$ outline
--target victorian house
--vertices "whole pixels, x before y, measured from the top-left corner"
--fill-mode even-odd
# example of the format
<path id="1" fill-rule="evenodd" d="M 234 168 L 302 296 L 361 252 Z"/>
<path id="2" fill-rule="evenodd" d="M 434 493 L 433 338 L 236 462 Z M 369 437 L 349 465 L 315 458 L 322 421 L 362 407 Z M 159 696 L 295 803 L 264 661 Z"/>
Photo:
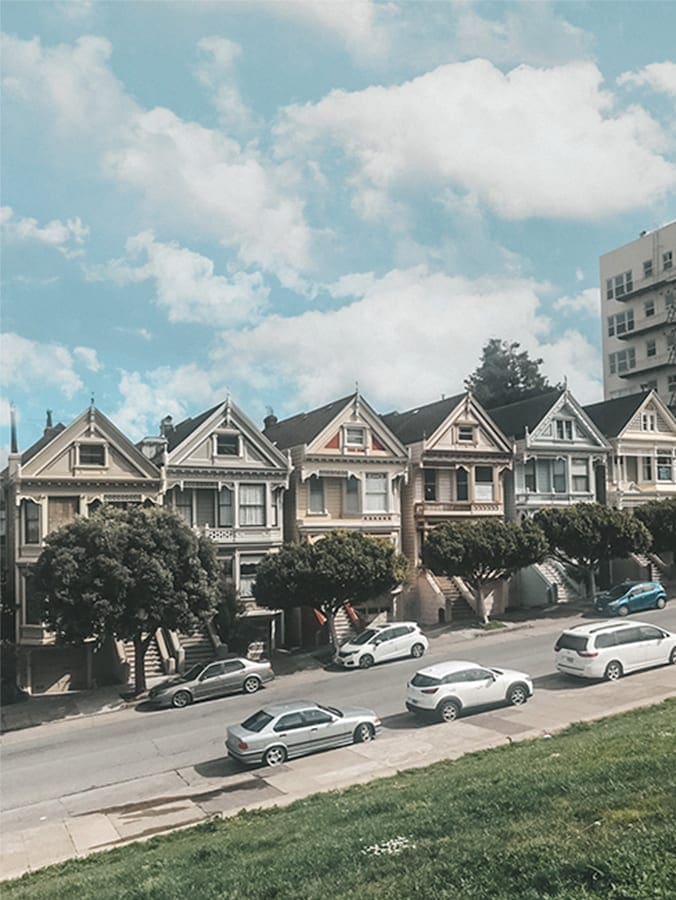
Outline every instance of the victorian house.
<path id="1" fill-rule="evenodd" d="M 564 506 L 579 502 L 605 502 L 606 463 L 610 447 L 603 434 L 567 389 L 553 391 L 528 399 L 490 410 L 490 416 L 505 434 L 515 442 L 515 452 L 513 478 L 505 500 L 507 518 L 521 518 L 545 507 Z"/>
<path id="2" fill-rule="evenodd" d="M 158 504 L 161 500 L 161 477 L 158 468 L 97 409 L 92 405 L 69 425 L 53 424 L 49 412 L 43 436 L 23 453 L 18 453 L 14 428 L 7 467 L 1 475 L 6 514 L 5 564 L 7 584 L 6 593 L 16 606 L 15 626 L 18 655 L 18 684 L 25 689 L 36 692 L 89 686 L 92 682 L 96 661 L 91 643 L 78 647 L 55 646 L 54 637 L 42 624 L 42 610 L 33 595 L 30 572 L 51 532 L 74 521 L 76 516 L 87 516 L 101 504 Z"/>

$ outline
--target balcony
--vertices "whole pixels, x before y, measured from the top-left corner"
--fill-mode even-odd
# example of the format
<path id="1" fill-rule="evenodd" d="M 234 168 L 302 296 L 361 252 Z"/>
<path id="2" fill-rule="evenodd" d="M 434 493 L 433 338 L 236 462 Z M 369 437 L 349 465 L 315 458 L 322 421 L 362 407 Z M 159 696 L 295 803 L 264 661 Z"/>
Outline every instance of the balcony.
<path id="1" fill-rule="evenodd" d="M 204 525 L 194 528 L 201 534 L 209 538 L 216 544 L 253 544 L 268 543 L 272 544 L 282 542 L 282 525 L 277 526 L 243 527 L 224 527 Z"/>
<path id="2" fill-rule="evenodd" d="M 615 332 L 615 337 L 623 341 L 631 339 L 635 336 L 666 326 L 672 326 L 676 327 L 676 306 L 673 306 L 667 310 L 648 317 L 644 317 L 635 320 L 633 329 L 620 333 Z"/>
<path id="3" fill-rule="evenodd" d="M 619 377 L 624 379 L 631 378 L 639 374 L 671 366 L 676 366 L 676 348 L 672 348 L 668 352 L 649 357 L 637 362 L 634 368 L 616 372 Z"/>
<path id="4" fill-rule="evenodd" d="M 474 516 L 484 516 L 491 515 L 500 516 L 504 513 L 502 504 L 496 501 L 455 501 L 451 502 L 431 501 L 425 501 L 414 504 L 414 513 L 416 518 L 425 519 L 437 517 Z"/>

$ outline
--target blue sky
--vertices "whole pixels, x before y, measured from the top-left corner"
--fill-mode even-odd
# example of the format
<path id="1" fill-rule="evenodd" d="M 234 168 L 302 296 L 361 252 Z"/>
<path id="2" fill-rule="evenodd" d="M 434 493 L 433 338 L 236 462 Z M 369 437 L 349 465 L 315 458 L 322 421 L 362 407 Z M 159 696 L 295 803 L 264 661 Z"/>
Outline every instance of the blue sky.
<path id="1" fill-rule="evenodd" d="M 7 453 L 10 401 L 17 406 L 20 448 L 40 436 L 48 407 L 66 424 L 91 400 L 135 440 L 155 432 L 163 415 L 190 416 L 230 395 L 259 425 L 269 406 L 281 418 L 359 389 L 378 410 L 401 409 L 459 391 L 491 336 L 515 341 L 545 361 L 544 370 L 553 382 L 565 378 L 583 403 L 601 399 L 598 255 L 676 217 L 676 66 L 673 49 L 676 5 L 671 2 L 327 2 L 3 2 L 2 285 L 2 396 L 0 444 Z"/>

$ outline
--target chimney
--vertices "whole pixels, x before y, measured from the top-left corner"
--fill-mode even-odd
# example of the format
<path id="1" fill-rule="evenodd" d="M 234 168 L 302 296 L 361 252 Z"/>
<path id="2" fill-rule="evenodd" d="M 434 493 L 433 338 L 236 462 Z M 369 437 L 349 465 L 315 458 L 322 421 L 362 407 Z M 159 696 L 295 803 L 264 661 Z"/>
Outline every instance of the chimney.
<path id="1" fill-rule="evenodd" d="M 272 412 L 264 418 L 263 422 L 264 426 L 264 430 L 268 429 L 277 424 L 278 420 L 276 416 Z"/>
<path id="2" fill-rule="evenodd" d="M 160 434 L 165 437 L 174 431 L 173 421 L 172 416 L 168 415 L 162 419 L 160 426 Z"/>

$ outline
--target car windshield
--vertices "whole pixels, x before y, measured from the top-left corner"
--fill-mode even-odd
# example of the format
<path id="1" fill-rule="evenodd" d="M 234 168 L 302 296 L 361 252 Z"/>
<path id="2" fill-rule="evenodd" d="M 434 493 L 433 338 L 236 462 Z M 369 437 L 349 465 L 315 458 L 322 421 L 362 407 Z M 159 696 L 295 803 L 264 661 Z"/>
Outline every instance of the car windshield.
<path id="1" fill-rule="evenodd" d="M 260 732 L 273 720 L 273 716 L 272 716 L 263 710 L 260 710 L 254 714 L 242 723 L 241 727 L 252 732 Z"/>
<path id="2" fill-rule="evenodd" d="M 438 685 L 442 682 L 439 678 L 426 675 L 418 672 L 411 681 L 411 685 L 417 687 L 426 687 L 434 685 Z"/>
<path id="3" fill-rule="evenodd" d="M 188 671 L 184 673 L 183 678 L 184 681 L 191 681 L 196 679 L 203 670 L 204 666 L 200 664 L 192 666 Z"/>
<path id="4" fill-rule="evenodd" d="M 367 643 L 379 633 L 373 629 L 367 629 L 357 637 L 349 642 L 353 644 L 360 645 Z"/>
<path id="5" fill-rule="evenodd" d="M 609 600 L 616 600 L 623 596 L 627 593 L 630 588 L 630 585 L 619 585 L 614 587 L 609 591 L 607 595 Z"/>
<path id="6" fill-rule="evenodd" d="M 326 706 L 318 704 L 318 708 L 335 716 L 339 718 L 343 718 L 343 712 L 338 709 L 334 707 Z"/>

